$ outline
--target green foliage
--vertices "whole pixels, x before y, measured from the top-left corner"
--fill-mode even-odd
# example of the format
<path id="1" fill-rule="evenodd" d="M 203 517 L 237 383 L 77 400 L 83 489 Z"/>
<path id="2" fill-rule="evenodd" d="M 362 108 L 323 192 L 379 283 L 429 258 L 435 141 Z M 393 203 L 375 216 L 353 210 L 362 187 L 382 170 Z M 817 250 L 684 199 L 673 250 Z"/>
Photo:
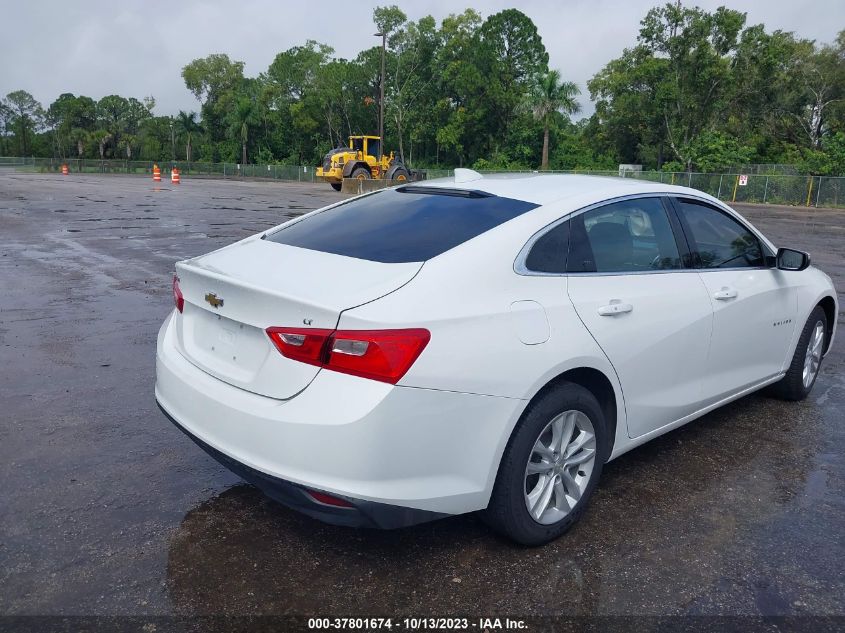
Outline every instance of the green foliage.
<path id="1" fill-rule="evenodd" d="M 842 127 L 839 105 L 845 92 L 845 30 L 834 45 L 816 47 L 810 42 L 781 31 L 767 33 L 762 25 L 745 26 L 745 14 L 721 7 L 712 13 L 671 3 L 650 10 L 642 21 L 638 44 L 610 62 L 588 84 L 597 112 L 585 132 L 602 151 L 615 153 L 620 162 L 641 163 L 649 167 L 691 169 L 718 169 L 736 162 L 794 162 L 803 154 L 805 161 L 818 163 L 821 158 L 804 150 L 822 151 L 823 139 Z"/>
<path id="2" fill-rule="evenodd" d="M 407 20 L 407 16 L 395 4 L 387 7 L 376 7 L 373 12 L 373 21 L 377 28 L 379 33 L 390 34 L 397 30 Z"/>
<path id="3" fill-rule="evenodd" d="M 815 149 L 811 148 L 805 149 L 797 162 L 801 171 L 815 175 L 832 175 L 845 174 L 845 133 L 838 132 L 826 139 L 823 149 Z"/>
<path id="4" fill-rule="evenodd" d="M 6 128 L 11 129 L 14 133 L 17 146 L 18 155 L 24 156 L 32 154 L 34 132 L 38 131 L 43 124 L 45 114 L 40 103 L 29 93 L 21 89 L 7 94 L 3 102 L 6 120 Z"/>
<path id="5" fill-rule="evenodd" d="M 225 91 L 235 89 L 243 78 L 243 61 L 232 62 L 226 54 L 212 54 L 204 58 L 195 60 L 185 66 L 182 71 L 182 76 L 187 87 L 199 101 L 216 102 Z"/>
<path id="6" fill-rule="evenodd" d="M 732 166 L 751 163 L 754 153 L 753 148 L 741 145 L 737 139 L 723 132 L 707 131 L 694 138 L 687 151 L 689 161 L 695 170 L 703 172 L 715 172 L 724 170 Z"/>

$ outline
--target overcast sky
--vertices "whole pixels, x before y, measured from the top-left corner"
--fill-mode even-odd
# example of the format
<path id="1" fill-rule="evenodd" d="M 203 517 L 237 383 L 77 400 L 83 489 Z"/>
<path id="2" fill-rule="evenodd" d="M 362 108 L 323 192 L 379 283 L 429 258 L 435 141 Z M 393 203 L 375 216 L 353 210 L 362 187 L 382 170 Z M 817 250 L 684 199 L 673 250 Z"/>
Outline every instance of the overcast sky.
<path id="1" fill-rule="evenodd" d="M 182 66 L 209 53 L 225 52 L 233 59 L 245 61 L 245 74 L 253 77 L 267 68 L 277 53 L 311 38 L 332 45 L 340 57 L 352 58 L 362 49 L 376 42 L 371 18 L 373 6 L 397 3 L 413 20 L 430 13 L 438 20 L 471 5 L 485 17 L 514 5 L 533 19 L 550 55 L 550 66 L 561 70 L 564 77 L 579 84 L 584 114 L 592 113 L 585 82 L 607 62 L 635 42 L 640 20 L 656 0 L 526 0 L 518 2 L 497 0 L 405 2 L 397 0 L 342 2 L 281 2 L 277 0 L 236 0 L 232 1 L 192 0 L 129 2 L 110 0 L 32 0 L 7 3 L 3 9 L 4 26 L 0 46 L 0 96 L 21 88 L 31 93 L 46 107 L 62 92 L 87 95 L 97 99 L 109 94 L 156 98 L 156 114 L 173 114 L 179 110 L 199 110 L 199 104 L 185 87 L 180 75 Z M 763 22 L 769 30 L 783 29 L 820 42 L 832 42 L 839 30 L 845 28 L 845 0 L 699 0 L 698 6 L 711 10 L 722 4 L 748 13 L 748 24 Z"/>

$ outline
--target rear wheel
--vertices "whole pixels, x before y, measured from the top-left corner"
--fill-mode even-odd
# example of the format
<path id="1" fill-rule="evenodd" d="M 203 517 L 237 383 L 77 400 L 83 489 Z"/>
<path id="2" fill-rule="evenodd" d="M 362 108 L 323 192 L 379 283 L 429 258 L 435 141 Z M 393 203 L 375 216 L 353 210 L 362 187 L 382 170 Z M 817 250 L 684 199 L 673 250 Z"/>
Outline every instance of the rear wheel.
<path id="1" fill-rule="evenodd" d="M 827 316 L 822 306 L 816 306 L 804 326 L 789 367 L 784 377 L 770 388 L 771 394 L 786 400 L 796 401 L 805 399 L 810 393 L 818 375 L 825 346 L 827 334 Z"/>
<path id="2" fill-rule="evenodd" d="M 582 515 L 600 476 L 606 456 L 607 437 L 604 417 L 600 405 L 593 394 L 579 385 L 564 382 L 548 392 L 526 410 L 504 453 L 490 502 L 482 517 L 493 529 L 524 545 L 538 545 L 551 541 L 566 532 Z"/>
<path id="3" fill-rule="evenodd" d="M 331 182 L 333 183 L 330 183 L 332 188 L 336 191 L 341 191 L 342 187 L 342 183 L 337 183 Z"/>
<path id="4" fill-rule="evenodd" d="M 366 168 L 360 167 L 353 170 L 350 177 L 360 180 L 364 180 L 371 179 L 371 174 Z"/>
<path id="5" fill-rule="evenodd" d="M 409 173 L 404 167 L 400 167 L 395 169 L 391 175 L 391 180 L 397 182 L 405 182 L 409 180 Z"/>

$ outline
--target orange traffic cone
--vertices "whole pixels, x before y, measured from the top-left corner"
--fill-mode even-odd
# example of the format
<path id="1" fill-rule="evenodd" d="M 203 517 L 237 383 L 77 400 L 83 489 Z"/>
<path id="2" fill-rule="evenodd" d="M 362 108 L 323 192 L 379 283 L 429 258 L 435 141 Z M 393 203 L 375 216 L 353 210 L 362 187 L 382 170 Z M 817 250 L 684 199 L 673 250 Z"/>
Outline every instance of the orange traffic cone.
<path id="1" fill-rule="evenodd" d="M 171 183 L 175 185 L 180 183 L 180 172 L 178 168 L 173 168 L 171 171 Z"/>
<path id="2" fill-rule="evenodd" d="M 65 176 L 69 174 L 69 169 L 67 164 L 62 164 L 61 171 L 62 175 L 66 175 Z"/>
<path id="3" fill-rule="evenodd" d="M 153 168 L 153 178 L 154 182 L 161 182 L 161 171 L 158 165 L 154 163 Z"/>

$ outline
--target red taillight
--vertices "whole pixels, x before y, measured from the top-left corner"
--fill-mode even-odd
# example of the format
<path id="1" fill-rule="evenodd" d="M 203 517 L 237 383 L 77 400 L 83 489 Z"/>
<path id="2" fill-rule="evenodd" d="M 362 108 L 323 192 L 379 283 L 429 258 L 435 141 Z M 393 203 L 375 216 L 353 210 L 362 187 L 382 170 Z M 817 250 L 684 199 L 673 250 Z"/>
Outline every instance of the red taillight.
<path id="1" fill-rule="evenodd" d="M 311 490 L 306 490 L 307 494 L 315 500 L 321 503 L 338 507 L 349 508 L 355 507 L 352 504 L 345 500 L 322 492 Z"/>
<path id="2" fill-rule="evenodd" d="M 335 371 L 395 384 L 401 379 L 420 355 L 430 339 L 430 331 L 423 329 L 403 329 L 399 330 L 383 330 L 337 331 L 332 337 L 328 347 L 329 355 L 326 367 Z"/>
<path id="3" fill-rule="evenodd" d="M 179 280 L 178 276 L 174 275 L 172 285 L 172 291 L 173 295 L 174 303 L 178 311 L 181 313 L 183 312 L 184 304 L 184 298 L 179 285 Z"/>
<path id="4" fill-rule="evenodd" d="M 394 384 L 402 378 L 423 351 L 430 339 L 429 331 L 421 328 L 388 330 L 338 330 L 272 327 L 266 330 L 276 347 L 285 357 L 339 372 Z"/>
<path id="5" fill-rule="evenodd" d="M 318 366 L 323 366 L 324 350 L 328 339 L 334 330 L 326 329 L 315 329 L 272 327 L 266 330 L 271 339 L 281 354 L 287 358 Z"/>

